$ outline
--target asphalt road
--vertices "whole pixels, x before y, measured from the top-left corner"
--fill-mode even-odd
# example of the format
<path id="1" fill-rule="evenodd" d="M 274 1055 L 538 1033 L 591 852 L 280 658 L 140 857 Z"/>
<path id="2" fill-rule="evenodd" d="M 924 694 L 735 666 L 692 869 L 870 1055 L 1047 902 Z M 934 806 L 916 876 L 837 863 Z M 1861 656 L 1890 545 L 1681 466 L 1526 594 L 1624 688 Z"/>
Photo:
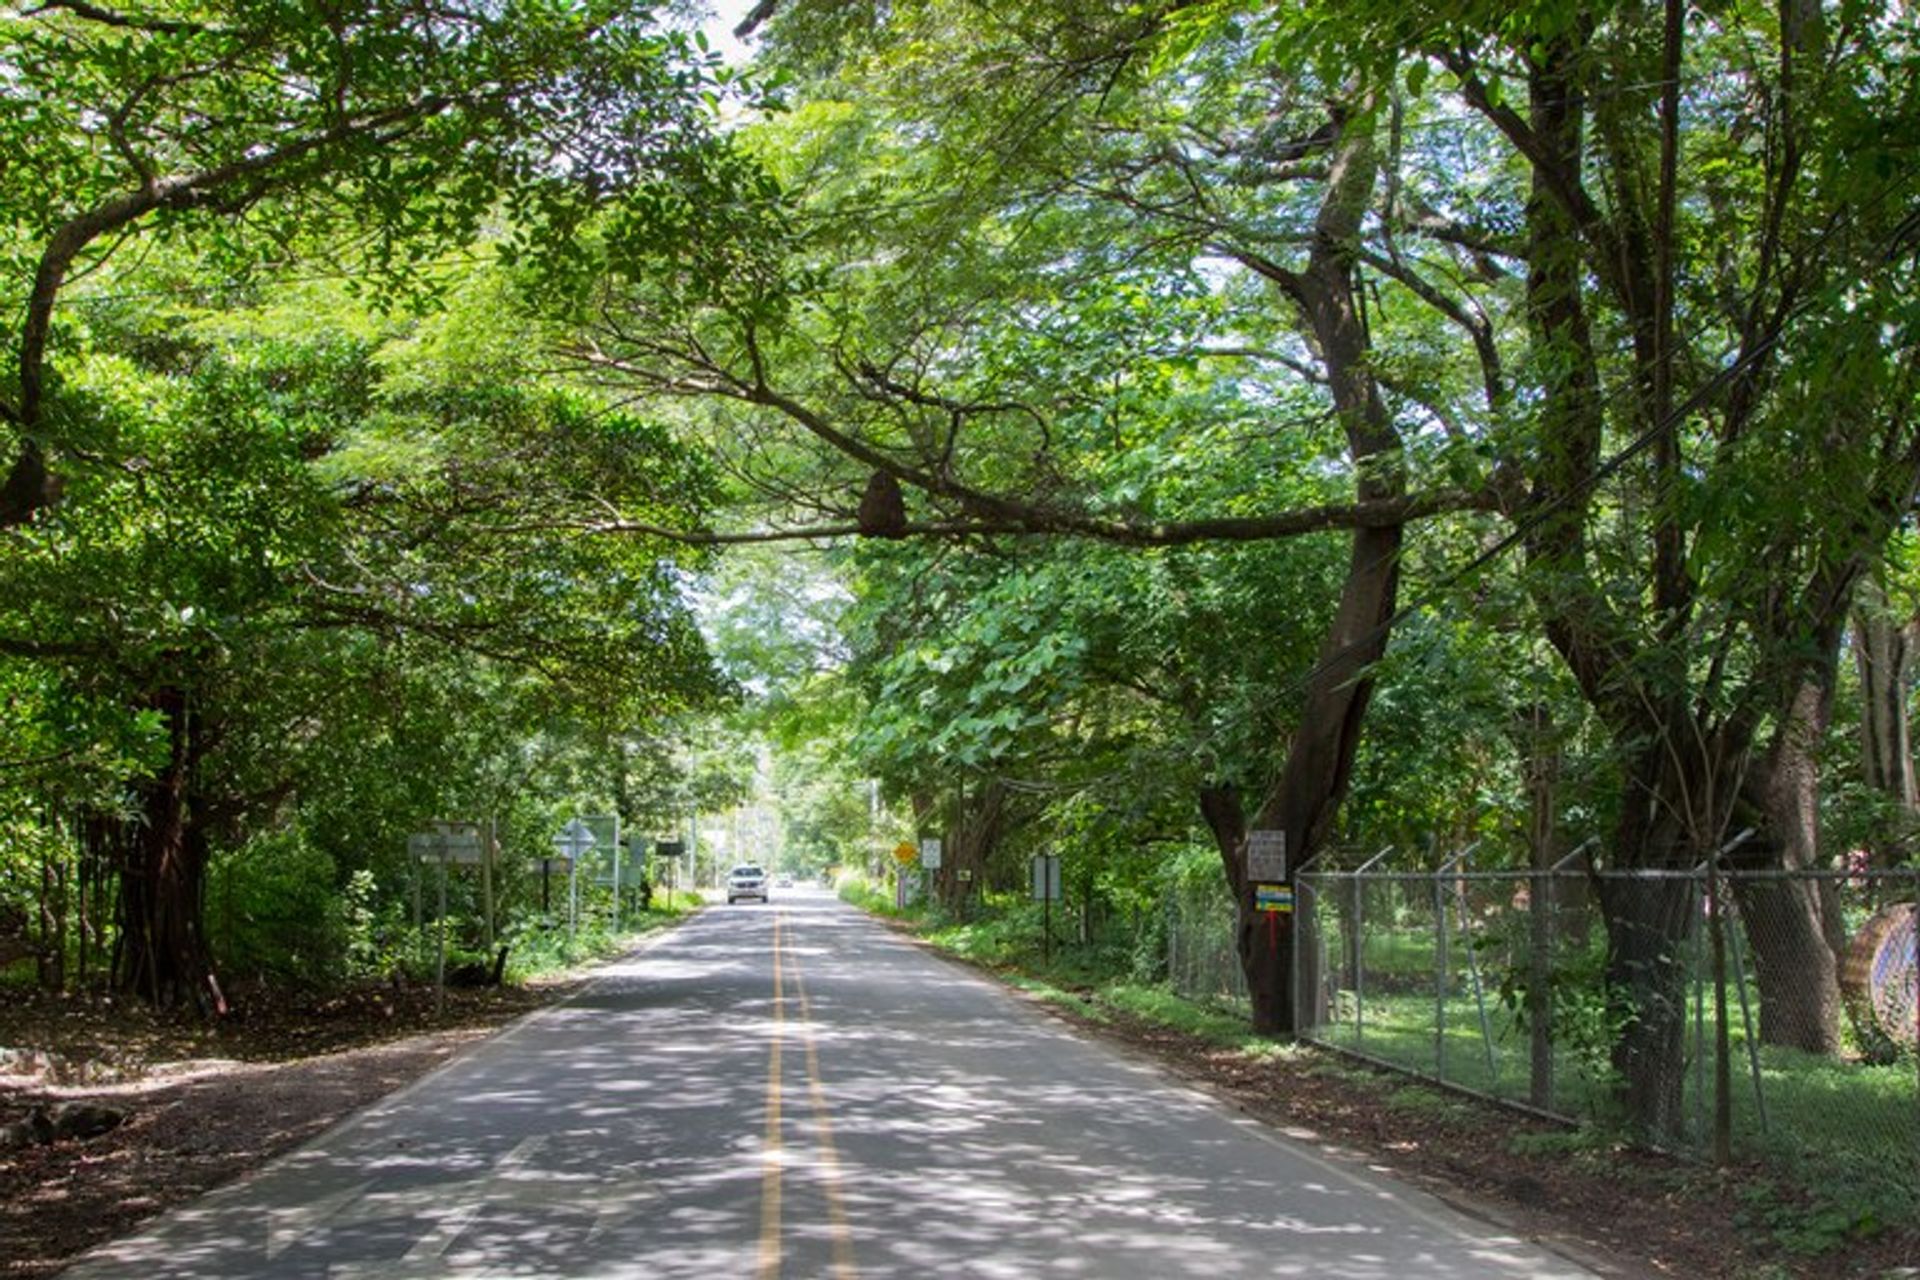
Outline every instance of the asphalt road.
<path id="1" fill-rule="evenodd" d="M 190 1277 L 755 1277 L 1145 1277 L 1309 1276 L 1329 1280 L 1588 1276 L 1591 1272 L 1422 1195 L 1289 1141 L 1105 1047 L 1085 1041 L 1008 993 L 911 945 L 823 894 L 794 891 L 765 906 L 714 907 L 620 964 L 570 1002 L 534 1016 L 258 1174 L 163 1217 L 148 1231 L 94 1253 L 65 1275 L 88 1280 Z"/>

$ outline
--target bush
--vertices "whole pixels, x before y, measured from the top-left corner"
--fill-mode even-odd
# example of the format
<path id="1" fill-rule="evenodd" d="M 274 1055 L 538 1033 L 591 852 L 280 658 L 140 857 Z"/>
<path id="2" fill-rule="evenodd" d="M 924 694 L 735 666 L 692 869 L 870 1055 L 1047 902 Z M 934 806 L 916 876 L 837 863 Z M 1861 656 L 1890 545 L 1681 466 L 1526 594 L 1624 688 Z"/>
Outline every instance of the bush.
<path id="1" fill-rule="evenodd" d="M 236 850 L 217 854 L 208 873 L 206 926 L 219 963 L 230 975 L 309 983 L 330 983 L 344 973 L 350 938 L 348 897 L 339 891 L 336 869 L 331 857 L 307 844 L 297 833 L 281 832 L 257 837 Z"/>

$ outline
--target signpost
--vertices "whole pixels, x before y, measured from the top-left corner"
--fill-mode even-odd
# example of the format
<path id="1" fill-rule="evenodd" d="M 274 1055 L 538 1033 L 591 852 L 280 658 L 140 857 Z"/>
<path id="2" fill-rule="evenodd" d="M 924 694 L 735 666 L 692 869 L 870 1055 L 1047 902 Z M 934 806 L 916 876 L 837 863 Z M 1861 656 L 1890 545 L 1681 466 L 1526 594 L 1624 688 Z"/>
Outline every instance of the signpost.
<path id="1" fill-rule="evenodd" d="M 578 886 L 577 865 L 579 860 L 596 845 L 597 840 L 584 821 L 576 817 L 570 820 L 553 839 L 553 845 L 557 853 L 568 862 L 569 876 L 569 913 L 567 949 L 570 958 L 574 942 L 578 910 Z"/>
<path id="2" fill-rule="evenodd" d="M 408 836 L 408 852 L 415 863 L 437 861 L 439 865 L 435 997 L 436 1017 L 443 1013 L 446 944 L 447 864 L 451 862 L 482 865 L 484 875 L 490 870 L 489 841 L 483 840 L 479 824 L 455 821 L 437 821 L 429 824 L 427 830 Z M 420 881 L 416 873 L 414 899 L 416 936 L 421 924 Z M 491 947 L 491 905 L 489 892 L 487 928 Z M 490 886 L 490 876 L 483 882 Z"/>
<path id="3" fill-rule="evenodd" d="M 678 861 L 686 852 L 686 845 L 684 841 L 660 839 L 656 842 L 655 851 L 658 857 L 665 860 L 668 878 L 667 888 L 668 900 L 670 903 L 676 887 L 676 876 Z"/>
<path id="4" fill-rule="evenodd" d="M 1292 887 L 1287 881 L 1286 831 L 1269 829 L 1249 831 L 1246 842 L 1247 877 L 1253 888 L 1255 912 L 1266 915 L 1270 947 L 1277 952 L 1280 948 L 1280 917 L 1287 916 L 1290 924 L 1294 904 Z"/>
<path id="5" fill-rule="evenodd" d="M 1051 903 L 1062 896 L 1060 857 L 1056 855 L 1035 855 L 1030 862 L 1032 897 L 1043 902 L 1043 962 L 1050 960 L 1051 934 Z"/>
<path id="6" fill-rule="evenodd" d="M 936 871 L 942 866 L 943 842 L 939 837 L 923 837 L 919 845 L 919 860 L 923 870 Z"/>
<path id="7" fill-rule="evenodd" d="M 896 909 L 904 909 L 908 900 L 906 877 L 906 870 L 917 862 L 920 856 L 920 849 L 913 842 L 903 841 L 894 848 L 893 855 L 898 865 L 898 872 L 896 876 Z"/>
<path id="8" fill-rule="evenodd" d="M 1252 883 L 1277 884 L 1287 882 L 1287 840 L 1285 830 L 1256 830 L 1248 833 L 1246 840 L 1247 878 Z"/>
<path id="9" fill-rule="evenodd" d="M 1294 896 L 1291 888 L 1284 885 L 1259 884 L 1255 886 L 1255 906 L 1257 911 L 1281 914 L 1290 914 L 1293 909 Z"/>
<path id="10" fill-rule="evenodd" d="M 1030 866 L 1033 899 L 1049 902 L 1061 897 L 1060 857 L 1053 855 L 1037 855 L 1031 859 Z"/>

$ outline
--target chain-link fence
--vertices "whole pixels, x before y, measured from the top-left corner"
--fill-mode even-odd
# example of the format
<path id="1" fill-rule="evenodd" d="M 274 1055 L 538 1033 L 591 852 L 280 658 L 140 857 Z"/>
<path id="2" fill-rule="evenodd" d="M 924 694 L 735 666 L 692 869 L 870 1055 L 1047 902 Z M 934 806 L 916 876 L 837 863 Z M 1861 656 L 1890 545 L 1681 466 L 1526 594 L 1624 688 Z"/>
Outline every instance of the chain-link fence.
<path id="1" fill-rule="evenodd" d="M 1172 989 L 1184 998 L 1208 1002 L 1222 1000 L 1243 1001 L 1247 994 L 1246 981 L 1233 942 L 1235 931 L 1235 904 L 1221 877 L 1217 874 L 1205 878 L 1184 880 L 1171 889 L 1166 899 L 1167 975 Z"/>
<path id="2" fill-rule="evenodd" d="M 1868 1215 L 1910 1217 L 1920 1210 L 1920 1025 L 1915 998 L 1915 874 L 1910 872 L 1589 872 L 1576 857 L 1543 871 L 1477 871 L 1461 856 L 1418 870 L 1399 870 L 1385 858 L 1348 870 L 1301 873 L 1294 971 L 1306 1038 L 1455 1086 L 1571 1118 L 1598 1120 L 1678 1149 L 1768 1163 L 1802 1187 L 1836 1194 Z"/>

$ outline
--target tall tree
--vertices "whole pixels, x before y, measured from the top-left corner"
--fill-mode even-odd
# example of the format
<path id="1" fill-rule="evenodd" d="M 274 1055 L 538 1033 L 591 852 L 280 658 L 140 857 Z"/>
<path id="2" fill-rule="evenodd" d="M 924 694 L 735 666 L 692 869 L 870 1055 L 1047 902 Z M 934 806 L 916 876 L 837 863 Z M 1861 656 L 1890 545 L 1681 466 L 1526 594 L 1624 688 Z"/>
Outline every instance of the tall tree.
<path id="1" fill-rule="evenodd" d="M 1905 46 L 1899 28 L 1806 4 L 1702 10 L 1675 3 L 1536 4 L 1493 15 L 1468 6 L 1328 4 L 1325 53 L 1405 82 L 1409 94 L 1465 113 L 1456 128 L 1490 146 L 1495 197 L 1471 208 L 1448 195 L 1438 234 L 1488 245 L 1495 271 L 1524 270 L 1524 294 L 1427 272 L 1421 278 L 1462 307 L 1502 307 L 1488 338 L 1524 391 L 1511 424 L 1489 442 L 1544 631 L 1612 740 L 1624 785 L 1607 862 L 1618 872 L 1689 870 L 1715 857 L 1737 818 L 1766 832 L 1746 853 L 1776 867 L 1808 867 L 1817 855 L 1817 744 L 1828 718 L 1837 645 L 1855 578 L 1874 559 L 1912 500 L 1920 449 L 1913 422 L 1913 367 L 1904 224 L 1914 192 L 1882 146 L 1904 147 L 1915 125 L 1910 103 L 1883 73 Z M 1646 876 L 1605 880 L 1613 981 L 1625 1030 L 1614 1054 L 1629 1115 L 1655 1134 L 1679 1124 L 1679 995 L 1675 940 L 1692 925 L 1686 888 Z M 1741 888 L 1763 986 L 1765 1038 L 1820 1052 L 1838 1046 L 1832 910 L 1806 885 L 1752 882 Z"/>
<path id="2" fill-rule="evenodd" d="M 811 532 L 1064 534 L 1144 548 L 1343 532 L 1349 539 L 1346 578 L 1317 662 L 1307 663 L 1301 731 L 1270 748 L 1285 758 L 1247 798 L 1223 775 L 1203 804 L 1254 938 L 1253 888 L 1241 865 L 1248 821 L 1288 832 L 1296 863 L 1310 859 L 1330 833 L 1396 602 L 1404 525 L 1427 514 L 1492 505 L 1494 493 L 1472 469 L 1421 471 L 1434 484 L 1418 489 L 1400 423 L 1409 412 L 1450 416 L 1413 377 L 1389 390 L 1361 282 L 1361 234 L 1381 198 L 1380 103 L 1372 91 L 1240 38 L 1171 40 L 1164 15 L 1095 4 L 976 11 L 936 3 L 895 8 L 798 121 L 794 153 L 763 145 L 804 194 L 764 244 L 786 229 L 793 254 L 717 289 L 662 289 L 663 263 L 616 252 L 577 357 L 629 385 L 738 403 L 730 428 L 762 441 L 771 422 L 800 427 L 812 443 L 787 446 L 786 487 L 799 466 L 814 466 L 810 500 L 851 517 Z M 1292 1024 L 1283 954 L 1248 942 L 1244 956 L 1262 1030 Z M 878 486 L 915 494 L 880 525 L 849 500 Z M 1186 471 L 1218 465 L 1240 488 L 1188 484 Z M 1253 469 L 1263 463 L 1314 483 L 1268 485 Z M 1185 390 L 1167 379 L 1167 368 L 1202 370 Z M 968 50 L 960 59 L 927 57 L 931 48 Z"/>
<path id="3" fill-rule="evenodd" d="M 175 307 L 157 324 L 158 294 L 104 301 L 90 311 L 92 351 L 69 364 L 70 387 L 91 397 L 139 466 L 87 474 L 54 508 L 9 534 L 0 648 L 34 662 L 60 684 L 121 706 L 152 735 L 149 759 L 127 779 L 134 822 L 121 827 L 119 983 L 157 1002 L 218 1001 L 203 924 L 204 876 L 215 846 L 275 820 L 287 803 L 354 767 L 343 737 L 405 723 L 408 666 L 450 652 L 524 673 L 553 690 L 634 718 L 698 701 L 718 688 L 678 588 L 694 554 L 637 538 L 586 542 L 550 528 L 544 516 L 555 504 L 610 500 L 685 524 L 708 489 L 704 467 L 651 425 L 562 391 L 529 390 L 506 335 L 462 336 L 462 324 L 498 313 L 476 297 L 437 319 L 378 321 L 331 290 L 306 287 L 251 315 Z"/>
<path id="4" fill-rule="evenodd" d="M 1805 3 L 1693 10 L 1679 1 L 1489 6 L 1340 0 L 1305 6 L 967 6 L 929 1 L 876 8 L 782 5 L 773 32 L 815 80 L 810 103 L 761 147 L 802 199 L 681 217 L 766 227 L 755 252 L 730 235 L 663 288 L 664 263 L 616 254 L 580 359 L 632 385 L 730 403 L 760 453 L 780 420 L 805 434 L 777 445 L 789 492 L 795 465 L 817 465 L 814 506 L 845 513 L 815 532 L 1068 534 L 1140 546 L 1350 529 L 1349 573 L 1320 659 L 1304 676 L 1315 709 L 1253 821 L 1286 831 L 1295 860 L 1313 854 L 1345 789 L 1378 655 L 1396 618 L 1409 523 L 1441 511 L 1499 507 L 1505 536 L 1460 555 L 1462 572 L 1511 551 L 1522 559 L 1533 616 L 1607 734 L 1621 783 L 1608 854 L 1606 892 L 1623 1104 L 1636 1124 L 1658 1135 L 1680 1122 L 1678 938 L 1693 922 L 1680 872 L 1716 856 L 1737 818 L 1767 833 L 1745 856 L 1793 869 L 1817 857 L 1817 758 L 1851 586 L 1908 510 L 1920 469 L 1913 391 L 1911 169 L 1900 162 L 1919 124 L 1897 68 L 1911 49 L 1905 26 Z M 1272 377 L 1221 378 L 1245 404 L 1285 407 L 1290 380 L 1341 428 L 1343 501 L 1277 508 L 1253 498 L 1215 516 L 1167 508 L 1154 486 L 1101 487 L 1147 361 L 1243 359 Z M 1747 886 L 1771 1040 L 1826 1052 L 1838 1043 L 1831 914 L 1817 892 Z M 1095 351 L 1054 340 L 1100 292 L 1163 318 Z M 1260 1025 L 1286 1025 L 1288 984 L 1277 963 L 1251 970 Z M 909 495 L 884 521 L 858 519 L 851 500 L 877 471 Z M 1231 851 L 1249 808 L 1223 791 L 1207 811 Z"/>
<path id="5" fill-rule="evenodd" d="M 462 7 L 399 0 L 344 7 L 313 3 L 266 7 L 218 0 L 146 0 L 128 11 L 81 2 L 10 8 L 0 19 L 0 249 L 0 314 L 6 366 L 0 396 L 6 478 L 0 485 L 0 526 L 17 525 L 57 500 L 63 465 L 117 460 L 121 452 L 62 386 L 61 302 L 74 284 L 132 246 L 181 235 L 222 251 L 230 268 L 281 257 L 298 239 L 318 240 L 331 227 L 356 269 L 397 284 L 420 283 L 419 265 L 436 250 L 460 242 L 502 205 L 513 209 L 525 247 L 562 243 L 603 188 L 650 172 L 699 144 L 711 61 L 656 27 L 651 12 L 600 0 Z"/>

